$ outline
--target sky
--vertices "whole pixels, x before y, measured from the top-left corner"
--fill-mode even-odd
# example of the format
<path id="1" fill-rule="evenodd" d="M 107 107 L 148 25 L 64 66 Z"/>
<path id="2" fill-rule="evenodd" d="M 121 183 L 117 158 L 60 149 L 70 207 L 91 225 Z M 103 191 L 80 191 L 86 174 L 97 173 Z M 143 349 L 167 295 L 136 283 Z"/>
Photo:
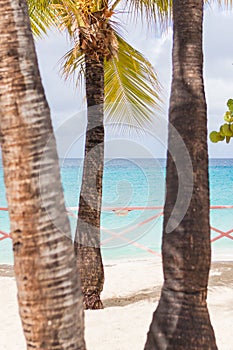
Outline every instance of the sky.
<path id="1" fill-rule="evenodd" d="M 60 73 L 60 59 L 71 47 L 67 36 L 51 31 L 46 38 L 36 39 L 36 47 L 41 75 L 47 99 L 49 103 L 60 157 L 82 157 L 86 122 L 84 94 L 80 87 L 75 86 L 74 80 L 64 81 Z M 206 7 L 204 18 L 204 77 L 208 116 L 208 131 L 216 130 L 223 121 L 223 116 L 227 108 L 226 103 L 229 98 L 233 98 L 233 46 L 232 42 L 233 24 L 233 10 L 227 12 L 215 7 Z M 162 118 L 167 119 L 167 113 L 169 101 L 171 81 L 172 27 L 170 27 L 164 35 L 158 36 L 155 31 L 149 31 L 142 27 L 140 23 L 126 23 L 126 17 L 121 14 L 120 21 L 121 27 L 128 30 L 122 33 L 129 42 L 149 59 L 156 71 L 163 87 L 164 105 L 164 112 Z M 140 157 L 153 157 L 164 158 L 166 154 L 166 128 L 160 119 L 153 132 L 148 130 L 144 136 L 117 134 L 106 128 L 106 157 Z M 209 143 L 209 157 L 214 158 L 232 158 L 233 150 L 232 141 L 227 146 L 225 142 L 215 144 Z"/>

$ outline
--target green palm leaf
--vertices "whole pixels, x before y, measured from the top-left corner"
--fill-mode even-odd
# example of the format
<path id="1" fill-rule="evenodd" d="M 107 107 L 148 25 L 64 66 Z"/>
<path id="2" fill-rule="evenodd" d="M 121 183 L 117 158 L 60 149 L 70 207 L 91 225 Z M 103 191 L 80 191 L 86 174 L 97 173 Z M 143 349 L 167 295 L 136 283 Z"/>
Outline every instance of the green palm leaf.
<path id="1" fill-rule="evenodd" d="M 50 0 L 39 0 L 41 1 L 33 0 L 27 0 L 29 16 L 30 18 L 32 31 L 34 35 L 38 36 L 42 36 L 42 34 L 45 34 L 48 28 L 55 24 L 55 20 L 56 18 L 54 8 L 53 10 L 50 6 L 51 2 Z"/>
<path id="2" fill-rule="evenodd" d="M 123 39 L 117 35 L 119 48 L 118 53 L 118 57 L 113 58 L 109 61 L 105 61 L 105 116 L 107 121 L 119 124 L 124 123 L 141 128 L 147 123 L 151 123 L 154 117 L 155 111 L 160 109 L 161 101 L 159 95 L 161 92 L 161 88 L 157 78 L 157 76 L 152 66 L 146 58 Z"/>
<path id="3" fill-rule="evenodd" d="M 71 77 L 75 80 L 77 84 L 82 82 L 83 78 L 85 74 L 85 56 L 80 50 L 78 45 L 75 45 L 75 47 L 69 51 L 62 57 L 61 61 L 62 65 L 62 69 L 61 69 L 63 77 L 67 80 Z"/>
<path id="4" fill-rule="evenodd" d="M 161 93 L 161 87 L 158 81 L 157 76 L 152 66 L 146 58 L 118 35 L 116 35 L 118 42 L 118 57 L 113 58 L 109 61 L 105 60 L 105 121 L 118 125 L 125 123 L 129 125 L 141 128 L 147 124 L 151 123 L 155 115 L 155 111 L 161 109 L 161 101 L 159 96 Z M 72 77 L 79 83 L 85 75 L 85 60 L 84 56 L 77 45 L 63 57 L 63 76 L 67 79 Z"/>
<path id="5" fill-rule="evenodd" d="M 148 24 L 155 26 L 162 30 L 167 27 L 171 20 L 172 6 L 172 0 L 127 0 L 125 8 L 129 11 L 130 18 L 135 17 L 133 18 L 137 20 L 146 16 Z"/>

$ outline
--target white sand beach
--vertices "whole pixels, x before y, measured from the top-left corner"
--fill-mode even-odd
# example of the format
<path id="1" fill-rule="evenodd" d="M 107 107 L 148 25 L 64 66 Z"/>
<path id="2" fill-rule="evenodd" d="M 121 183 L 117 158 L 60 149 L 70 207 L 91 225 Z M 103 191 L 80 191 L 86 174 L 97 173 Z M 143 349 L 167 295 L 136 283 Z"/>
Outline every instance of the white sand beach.
<path id="1" fill-rule="evenodd" d="M 127 350 L 131 349 L 138 350 L 142 350 L 146 340 L 146 336 L 151 320 L 152 314 L 158 302 L 162 280 L 162 271 L 160 259 L 156 259 L 115 262 L 109 263 L 105 266 L 106 281 L 104 290 L 102 295 L 105 307 L 103 310 L 89 311 L 85 311 L 85 330 L 87 350 Z M 215 332 L 219 350 L 233 350 L 232 332 L 233 316 L 233 262 L 213 262 L 211 270 L 209 288 L 208 302 L 211 319 Z M 16 288 L 15 281 L 13 275 L 12 268 L 5 266 L 0 266 L 0 350 L 26 350 L 26 346 L 17 309 Z"/>

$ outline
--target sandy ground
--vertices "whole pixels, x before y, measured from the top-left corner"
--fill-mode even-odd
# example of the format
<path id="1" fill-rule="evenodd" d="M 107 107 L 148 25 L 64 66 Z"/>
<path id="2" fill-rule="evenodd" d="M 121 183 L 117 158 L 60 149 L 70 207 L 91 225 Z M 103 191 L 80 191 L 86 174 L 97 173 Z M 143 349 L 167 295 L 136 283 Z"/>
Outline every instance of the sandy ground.
<path id="1" fill-rule="evenodd" d="M 162 273 L 161 262 L 157 259 L 139 260 L 127 262 L 109 263 L 105 266 L 105 271 L 106 279 L 105 288 L 102 295 L 105 309 L 96 311 L 85 311 L 85 323 L 86 327 L 85 331 L 87 350 L 142 350 L 146 340 L 146 335 L 152 318 L 152 314 L 158 302 L 162 280 Z M 209 287 L 208 302 L 211 319 L 214 328 L 219 350 L 233 350 L 232 326 L 233 322 L 233 262 L 216 262 L 212 264 Z M 12 267 L 1 265 L 0 271 L 0 350 L 26 350 L 26 346 L 18 313 L 16 295 L 16 287 Z"/>

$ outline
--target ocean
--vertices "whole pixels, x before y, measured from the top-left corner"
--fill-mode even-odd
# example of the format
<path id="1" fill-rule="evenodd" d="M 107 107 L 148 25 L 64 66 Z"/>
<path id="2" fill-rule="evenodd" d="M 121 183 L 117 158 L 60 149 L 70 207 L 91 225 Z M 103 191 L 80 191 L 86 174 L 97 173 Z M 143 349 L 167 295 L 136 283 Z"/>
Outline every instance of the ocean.
<path id="1" fill-rule="evenodd" d="M 161 251 L 162 221 L 161 208 L 164 204 L 165 194 L 165 169 L 166 161 L 162 159 L 105 159 L 105 165 L 103 183 L 103 194 L 101 223 L 102 229 L 101 233 L 102 251 L 104 262 L 114 260 L 148 258 L 159 255 Z M 210 159 L 209 168 L 210 194 L 210 206 L 233 206 L 233 159 Z M 61 161 L 61 175 L 66 205 L 68 207 L 77 207 L 82 175 L 82 159 L 67 159 Z M 226 232 L 233 229 L 232 219 L 233 209 L 227 208 L 223 209 L 210 209 L 210 221 L 213 228 L 210 233 L 213 240 L 220 235 L 219 231 Z M 212 243 L 212 260 L 233 260 L 233 239 L 228 237 L 222 237 Z M 13 264 L 11 239 L 0 240 L 0 264 Z M 5 192 L 2 166 L 0 164 L 0 207 L 7 207 Z M 9 232 L 10 228 L 8 215 L 7 211 L 0 211 L 0 231 Z M 71 215 L 70 220 L 72 235 L 74 236 L 76 224 L 75 215 Z M 72 214 L 77 214 L 77 210 L 71 209 Z"/>

